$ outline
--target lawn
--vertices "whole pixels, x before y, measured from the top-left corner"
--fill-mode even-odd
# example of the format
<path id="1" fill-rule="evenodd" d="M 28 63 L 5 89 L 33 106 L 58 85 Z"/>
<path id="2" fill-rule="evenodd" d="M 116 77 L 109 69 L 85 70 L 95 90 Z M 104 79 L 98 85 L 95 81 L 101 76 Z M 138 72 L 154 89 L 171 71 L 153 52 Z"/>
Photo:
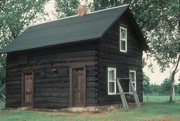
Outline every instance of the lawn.
<path id="1" fill-rule="evenodd" d="M 168 102 L 169 98 L 169 96 L 157 96 L 159 95 L 154 96 L 150 95 L 149 97 L 148 95 L 148 99 L 147 101 L 147 96 L 144 96 L 143 98 L 145 103 L 150 102 Z M 180 95 L 178 95 L 177 97 L 176 95 L 176 99 L 175 97 L 176 101 L 180 101 Z"/>
<path id="2" fill-rule="evenodd" d="M 12 111 L 6 110 L 0 110 L 0 121 L 52 121 L 101 121 L 180 121 L 180 101 L 178 101 L 175 103 L 170 104 L 167 102 L 168 98 L 167 96 L 149 96 L 149 98 L 147 102 L 145 99 L 145 106 L 138 108 L 128 110 L 130 111 L 125 111 L 122 109 L 115 110 L 111 112 L 99 113 L 84 113 L 80 114 L 70 113 L 50 113 L 40 112 L 24 111 L 20 111 L 10 110 Z M 175 99 L 180 100 L 180 95 Z M 1 102 L 0 106 L 4 106 Z"/>

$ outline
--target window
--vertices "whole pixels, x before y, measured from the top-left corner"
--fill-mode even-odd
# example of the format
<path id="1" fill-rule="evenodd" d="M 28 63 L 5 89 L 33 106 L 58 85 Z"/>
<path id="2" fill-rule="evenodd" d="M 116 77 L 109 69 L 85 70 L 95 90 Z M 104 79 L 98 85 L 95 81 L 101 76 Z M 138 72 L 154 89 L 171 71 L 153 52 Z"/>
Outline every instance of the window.
<path id="1" fill-rule="evenodd" d="M 119 44 L 120 48 L 119 46 L 120 49 L 120 52 L 127 52 L 127 28 L 123 27 L 120 27 L 120 36 L 119 40 L 120 40 Z"/>
<path id="2" fill-rule="evenodd" d="M 136 92 L 136 71 L 134 70 L 130 70 L 129 72 L 129 76 L 130 80 L 134 86 Z M 129 92 L 132 92 L 132 89 L 130 83 L 129 86 Z"/>
<path id="3" fill-rule="evenodd" d="M 108 95 L 115 95 L 116 93 L 116 68 L 112 68 L 108 67 Z"/>

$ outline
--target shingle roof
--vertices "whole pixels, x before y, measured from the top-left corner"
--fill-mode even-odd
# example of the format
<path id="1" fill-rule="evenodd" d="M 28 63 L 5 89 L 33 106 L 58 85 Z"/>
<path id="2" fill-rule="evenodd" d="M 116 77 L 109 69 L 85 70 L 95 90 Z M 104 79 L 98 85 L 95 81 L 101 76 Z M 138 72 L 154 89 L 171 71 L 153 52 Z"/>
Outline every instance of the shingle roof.
<path id="1" fill-rule="evenodd" d="M 127 5 L 125 6 L 121 6 L 105 10 L 103 10 L 88 14 L 84 16 L 75 16 L 63 19 L 58 20 L 51 22 L 38 25 L 30 27 L 26 30 L 18 37 L 14 40 L 6 47 L 4 47 L 4 49 L 0 51 L 0 53 L 5 53 L 23 50 L 36 48 L 49 46 L 66 43 L 85 40 L 93 39 L 101 37 L 106 30 L 107 30 L 109 26 L 111 26 L 113 22 L 115 22 L 117 18 L 119 18 L 128 7 Z"/>

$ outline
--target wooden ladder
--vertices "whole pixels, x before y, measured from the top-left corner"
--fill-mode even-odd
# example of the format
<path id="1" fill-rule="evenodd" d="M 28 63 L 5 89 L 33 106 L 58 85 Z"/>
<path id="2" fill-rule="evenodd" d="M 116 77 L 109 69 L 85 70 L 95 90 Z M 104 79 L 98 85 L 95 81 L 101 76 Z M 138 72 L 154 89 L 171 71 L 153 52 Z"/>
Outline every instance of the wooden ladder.
<path id="1" fill-rule="evenodd" d="M 123 106 L 125 110 L 129 109 L 129 107 L 126 99 L 125 94 L 120 83 L 120 82 L 122 79 L 126 79 L 124 78 L 117 78 L 117 82 L 118 88 L 120 95 L 123 105 Z M 135 87 L 134 86 L 130 80 L 129 78 L 126 78 L 127 79 L 129 80 L 132 90 L 133 94 L 137 107 L 140 107 L 140 104 L 138 96 L 136 90 L 135 92 Z"/>

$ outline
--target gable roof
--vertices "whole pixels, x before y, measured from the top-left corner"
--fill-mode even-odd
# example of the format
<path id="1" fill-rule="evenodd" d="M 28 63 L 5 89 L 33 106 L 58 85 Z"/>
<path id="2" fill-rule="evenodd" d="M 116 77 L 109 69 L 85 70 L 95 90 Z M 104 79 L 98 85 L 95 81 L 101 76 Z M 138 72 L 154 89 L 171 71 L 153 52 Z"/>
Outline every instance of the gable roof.
<path id="1" fill-rule="evenodd" d="M 0 53 L 5 53 L 23 50 L 31 49 L 50 46 L 66 43 L 73 42 L 82 41 L 99 38 L 103 36 L 103 35 L 112 24 L 124 13 L 126 9 L 129 9 L 127 5 L 123 5 L 125 6 L 120 6 L 108 9 L 98 11 L 82 16 L 74 16 L 63 19 L 58 20 L 51 22 L 38 25 L 30 27 L 26 30 L 18 37 L 10 43 L 10 44 L 0 51 Z"/>

